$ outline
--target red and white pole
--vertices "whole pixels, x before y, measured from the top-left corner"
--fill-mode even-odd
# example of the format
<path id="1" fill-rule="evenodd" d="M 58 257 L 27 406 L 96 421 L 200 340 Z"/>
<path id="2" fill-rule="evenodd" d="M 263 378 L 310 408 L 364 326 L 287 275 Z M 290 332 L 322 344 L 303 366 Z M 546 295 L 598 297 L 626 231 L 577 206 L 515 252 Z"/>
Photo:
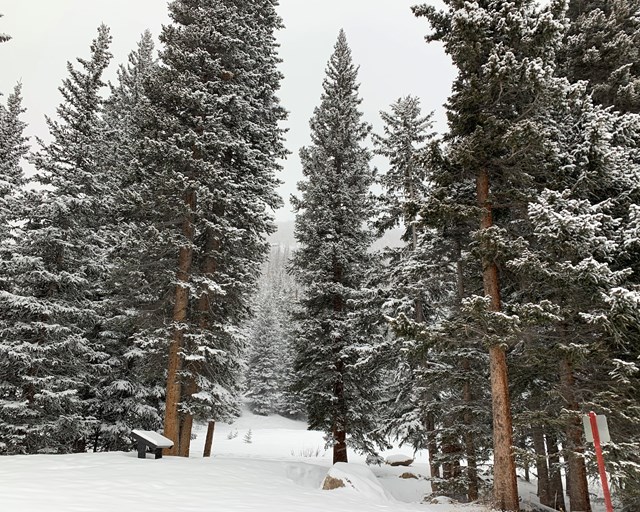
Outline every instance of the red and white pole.
<path id="1" fill-rule="evenodd" d="M 597 416 L 592 410 L 589 414 L 590 422 L 593 435 L 594 445 L 596 453 L 599 470 L 605 501 L 607 512 L 613 512 L 613 508 L 611 498 L 610 491 L 605 470 L 605 465 L 601 447 L 600 436 L 597 424 Z"/>

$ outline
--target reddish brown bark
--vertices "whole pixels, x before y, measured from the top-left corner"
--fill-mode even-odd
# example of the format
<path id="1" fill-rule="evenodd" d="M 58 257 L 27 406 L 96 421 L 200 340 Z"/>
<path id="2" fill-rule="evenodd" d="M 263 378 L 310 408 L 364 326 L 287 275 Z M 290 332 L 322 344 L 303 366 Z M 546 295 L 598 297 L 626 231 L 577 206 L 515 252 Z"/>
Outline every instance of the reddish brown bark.
<path id="1" fill-rule="evenodd" d="M 196 193 L 192 190 L 186 190 L 184 196 L 184 202 L 187 209 L 182 222 L 182 232 L 184 239 L 184 244 L 180 249 L 178 259 L 177 285 L 175 291 L 173 315 L 174 328 L 169 350 L 165 413 L 164 435 L 175 443 L 171 449 L 165 449 L 165 455 L 177 455 L 179 451 L 179 426 L 180 420 L 178 408 L 181 397 L 181 383 L 179 375 L 183 364 L 181 352 L 184 341 L 184 330 L 186 326 L 185 322 L 187 318 L 189 296 L 188 281 L 189 283 L 193 256 L 194 222 L 194 214 L 196 203 Z"/>
<path id="2" fill-rule="evenodd" d="M 211 455 L 213 438 L 214 434 L 215 426 L 215 421 L 209 421 L 207 431 L 203 453 L 203 457 L 210 457 Z"/>
<path id="3" fill-rule="evenodd" d="M 568 472 L 567 477 L 567 486 L 570 503 L 571 512 L 587 512 L 591 510 L 586 470 L 584 458 L 584 442 L 582 432 L 583 428 L 579 412 L 579 407 L 575 394 L 575 383 L 572 365 L 569 359 L 565 358 L 561 361 L 560 368 L 561 393 L 568 409 L 576 412 L 567 419 L 566 427 Z"/>
<path id="4" fill-rule="evenodd" d="M 495 506 L 502 510 L 519 511 L 519 499 L 517 487 L 515 458 L 513 453 L 512 422 L 508 382 L 508 376 L 505 351 L 501 345 L 494 345 L 489 348 L 493 417 L 494 473 L 493 498 Z M 501 312 L 500 284 L 497 264 L 493 261 L 486 258 L 483 262 L 483 279 L 485 295 L 491 298 L 491 311 Z M 489 197 L 490 183 L 488 171 L 484 169 L 477 175 L 477 196 L 479 205 L 482 209 L 481 224 L 481 229 L 487 229 L 493 226 L 493 217 L 491 201 Z"/>
<path id="5" fill-rule="evenodd" d="M 442 476 L 443 480 L 451 480 L 459 477 L 461 472 L 460 467 L 460 459 L 462 455 L 457 434 L 453 433 L 453 418 L 450 416 L 445 416 L 444 423 L 445 433 L 442 437 L 442 451 L 444 458 L 442 466 Z M 451 494 L 447 494 L 453 497 Z"/>
<path id="6" fill-rule="evenodd" d="M 201 266 L 201 272 L 205 278 L 212 278 L 216 270 L 215 250 L 219 249 L 219 243 L 211 230 L 207 230 L 205 250 L 206 250 Z M 210 291 L 206 288 L 202 288 L 196 306 L 198 318 L 198 325 L 201 330 L 206 330 L 210 324 L 209 314 L 210 310 Z M 193 422 L 193 416 L 188 413 L 183 413 L 180 434 L 180 455 L 185 457 L 189 456 Z M 187 379 L 183 395 L 183 398 L 188 398 L 199 391 L 196 378 L 201 370 L 200 365 L 193 363 L 189 366 L 189 375 Z"/>
<path id="7" fill-rule="evenodd" d="M 189 457 L 190 451 L 190 446 L 193 422 L 193 416 L 188 413 L 182 413 L 180 427 L 180 442 L 178 455 L 182 457 Z M 197 392 L 197 386 L 195 380 L 192 376 L 189 376 L 186 381 L 185 385 L 183 386 L 182 393 L 183 400 L 188 397 Z"/>

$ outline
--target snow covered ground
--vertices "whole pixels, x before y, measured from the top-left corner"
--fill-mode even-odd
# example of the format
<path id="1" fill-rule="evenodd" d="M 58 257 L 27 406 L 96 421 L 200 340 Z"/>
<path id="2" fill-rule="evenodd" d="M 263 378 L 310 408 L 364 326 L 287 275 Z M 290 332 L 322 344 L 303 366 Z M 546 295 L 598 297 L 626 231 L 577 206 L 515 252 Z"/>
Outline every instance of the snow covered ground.
<path id="1" fill-rule="evenodd" d="M 370 468 L 376 478 L 370 475 L 361 456 L 349 454 L 353 467 L 341 466 L 337 471 L 353 475 L 356 487 L 322 491 L 321 484 L 331 465 L 331 454 L 325 451 L 321 432 L 307 432 L 303 423 L 279 417 L 259 417 L 246 413 L 232 425 L 218 425 L 214 439 L 213 458 L 201 458 L 205 430 L 199 429 L 192 445 L 191 458 L 166 457 L 160 460 L 138 459 L 135 452 L 126 453 L 20 456 L 0 458 L 0 511 L 5 512 L 128 512 L 173 512 L 214 510 L 218 512 L 260 511 L 267 512 L 372 512 L 376 511 L 471 512 L 483 510 L 477 506 L 420 503 L 424 495 L 430 491 L 426 455 L 418 453 L 411 468 L 383 466 Z M 419 478 L 399 478 L 407 470 Z M 412 450 L 400 449 L 409 455 Z"/>

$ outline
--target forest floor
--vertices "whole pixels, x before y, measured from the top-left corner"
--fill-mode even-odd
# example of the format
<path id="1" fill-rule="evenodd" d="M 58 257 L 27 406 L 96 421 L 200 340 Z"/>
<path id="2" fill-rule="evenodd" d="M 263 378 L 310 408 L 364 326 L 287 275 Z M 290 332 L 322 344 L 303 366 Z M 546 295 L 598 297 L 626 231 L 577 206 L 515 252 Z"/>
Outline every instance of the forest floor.
<path id="1" fill-rule="evenodd" d="M 262 417 L 246 412 L 231 425 L 221 424 L 216 427 L 212 458 L 201 458 L 205 432 L 203 425 L 196 430 L 197 437 L 192 443 L 190 458 L 166 457 L 160 460 L 138 459 L 135 452 L 92 453 L 68 455 L 13 456 L 0 458 L 0 511 L 5 512 L 170 512 L 204 511 L 231 512 L 249 511 L 278 512 L 416 512 L 488 512 L 483 506 L 455 504 L 443 497 L 427 504 L 423 498 L 431 493 L 426 453 L 417 452 L 412 467 L 366 466 L 363 457 L 350 453 L 350 464 L 339 468 L 356 486 L 327 491 L 320 489 L 331 464 L 331 452 L 325 450 L 321 432 L 307 431 L 305 423 L 276 416 Z M 388 451 L 383 456 L 402 453 L 412 455 L 411 447 Z M 528 497 L 533 487 L 524 482 L 520 492 Z M 404 472 L 409 472 L 418 478 L 399 478 Z"/>

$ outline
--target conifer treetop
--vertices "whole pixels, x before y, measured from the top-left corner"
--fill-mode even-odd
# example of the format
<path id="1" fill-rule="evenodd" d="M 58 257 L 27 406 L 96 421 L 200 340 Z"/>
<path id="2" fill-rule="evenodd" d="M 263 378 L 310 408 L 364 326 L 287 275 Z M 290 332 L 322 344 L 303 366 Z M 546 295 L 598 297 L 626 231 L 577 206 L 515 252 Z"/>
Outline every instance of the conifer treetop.
<path id="1" fill-rule="evenodd" d="M 7 34 L 0 32 L 0 43 L 6 42 L 10 40 L 11 38 L 12 37 Z M 1 19 L 4 15 L 0 13 L 0 17 Z"/>
<path id="2" fill-rule="evenodd" d="M 26 154 L 29 148 L 28 139 L 23 134 L 27 124 L 19 118 L 26 110 L 22 105 L 22 84 L 18 83 L 11 94 L 7 98 L 7 107 L 0 106 L 0 198 L 17 189 L 24 184 L 23 172 L 20 164 L 21 160 Z"/>

